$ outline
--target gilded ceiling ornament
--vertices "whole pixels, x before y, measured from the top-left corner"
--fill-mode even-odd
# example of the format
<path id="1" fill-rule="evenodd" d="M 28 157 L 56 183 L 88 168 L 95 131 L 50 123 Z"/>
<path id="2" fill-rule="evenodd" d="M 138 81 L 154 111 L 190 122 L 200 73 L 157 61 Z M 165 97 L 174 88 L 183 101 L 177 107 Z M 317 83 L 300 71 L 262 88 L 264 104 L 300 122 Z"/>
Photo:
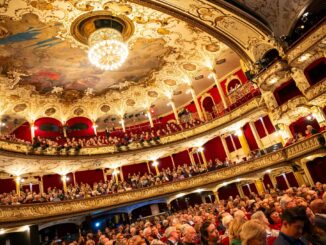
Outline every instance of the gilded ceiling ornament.
<path id="1" fill-rule="evenodd" d="M 216 52 L 220 50 L 220 46 L 215 44 L 209 44 L 205 46 L 205 49 L 210 52 Z"/>
<path id="2" fill-rule="evenodd" d="M 74 110 L 74 114 L 78 116 L 82 115 L 84 112 L 85 111 L 81 108 L 78 108 Z"/>
<path id="3" fill-rule="evenodd" d="M 13 110 L 16 112 L 20 112 L 24 111 L 27 107 L 27 105 L 25 104 L 19 104 L 15 106 Z"/>
<path id="4" fill-rule="evenodd" d="M 164 28 L 158 28 L 157 30 L 157 34 L 158 33 L 161 35 L 166 35 L 170 34 L 170 31 L 168 29 Z"/>
<path id="5" fill-rule="evenodd" d="M 137 103 L 132 99 L 127 99 L 126 102 L 127 105 L 129 106 L 133 106 Z"/>
<path id="6" fill-rule="evenodd" d="M 54 8 L 52 3 L 50 3 L 55 1 L 53 1 L 37 0 L 35 1 L 31 1 L 30 4 L 31 6 L 40 10 L 53 10 Z"/>
<path id="7" fill-rule="evenodd" d="M 182 66 L 185 70 L 190 71 L 195 71 L 197 67 L 196 66 L 196 65 L 189 63 L 185 63 L 187 64 L 183 64 Z"/>
<path id="8" fill-rule="evenodd" d="M 149 97 L 158 97 L 158 93 L 155 91 L 148 91 L 148 93 L 147 93 Z"/>
<path id="9" fill-rule="evenodd" d="M 115 14 L 123 14 L 128 15 L 132 13 L 132 8 L 129 4 L 116 2 L 108 2 L 103 4 L 103 9 L 113 12 Z"/>
<path id="10" fill-rule="evenodd" d="M 174 86 L 178 83 L 174 80 L 170 79 L 167 79 L 163 81 L 166 85 L 170 86 Z"/>
<path id="11" fill-rule="evenodd" d="M 108 105 L 102 105 L 100 108 L 101 111 L 105 113 L 106 113 L 110 110 L 110 106 Z"/>
<path id="12" fill-rule="evenodd" d="M 54 114 L 55 114 L 56 110 L 56 109 L 52 107 L 53 108 L 48 108 L 45 112 L 44 114 L 48 116 L 50 116 Z"/>

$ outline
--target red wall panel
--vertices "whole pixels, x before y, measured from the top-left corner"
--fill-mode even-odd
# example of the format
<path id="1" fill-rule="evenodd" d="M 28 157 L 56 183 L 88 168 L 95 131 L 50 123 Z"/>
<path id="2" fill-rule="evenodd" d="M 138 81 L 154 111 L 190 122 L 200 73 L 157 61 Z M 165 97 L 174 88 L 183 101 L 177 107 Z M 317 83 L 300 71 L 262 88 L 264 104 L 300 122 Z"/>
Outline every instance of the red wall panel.
<path id="1" fill-rule="evenodd" d="M 258 149 L 258 146 L 252 131 L 250 127 L 249 123 L 248 123 L 244 125 L 243 128 L 244 135 L 247 141 L 250 148 L 250 150 L 254 150 Z"/>
<path id="2" fill-rule="evenodd" d="M 14 190 L 16 190 L 16 187 L 14 179 L 0 179 L 0 193 L 8 193 Z"/>
<path id="3" fill-rule="evenodd" d="M 104 178 L 102 169 L 97 169 L 95 170 L 79 171 L 75 173 L 76 182 L 79 184 L 82 182 L 85 183 L 89 183 L 87 184 L 94 185 L 92 184 L 96 182 L 98 183 L 100 181 L 104 182 Z"/>

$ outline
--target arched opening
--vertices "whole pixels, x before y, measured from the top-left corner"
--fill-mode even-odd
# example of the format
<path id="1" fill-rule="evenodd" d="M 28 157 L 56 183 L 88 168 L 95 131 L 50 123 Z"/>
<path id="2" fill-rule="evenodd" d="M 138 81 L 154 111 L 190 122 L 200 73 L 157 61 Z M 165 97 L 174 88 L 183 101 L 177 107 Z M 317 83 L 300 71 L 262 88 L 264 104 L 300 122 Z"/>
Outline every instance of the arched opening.
<path id="1" fill-rule="evenodd" d="M 308 66 L 304 71 L 304 73 L 310 85 L 314 85 L 321 81 L 323 81 L 326 77 L 326 58 L 324 57 L 315 61 Z"/>
<path id="2" fill-rule="evenodd" d="M 228 94 L 229 94 L 234 91 L 241 86 L 242 83 L 241 82 L 239 79 L 233 79 L 229 82 L 228 82 L 227 86 L 227 90 Z"/>
<path id="3" fill-rule="evenodd" d="M 35 129 L 36 130 L 34 130 L 36 138 L 38 136 L 44 138 L 51 138 L 60 137 L 62 134 L 62 125 L 60 121 L 54 118 L 46 117 L 42 118 L 37 119 L 34 123 Z"/>
<path id="4" fill-rule="evenodd" d="M 214 107 L 214 103 L 213 99 L 209 96 L 205 97 L 202 103 L 202 107 L 203 107 L 208 120 L 211 120 L 213 117 Z"/>
<path id="5" fill-rule="evenodd" d="M 296 85 L 295 81 L 292 79 L 287 82 L 283 83 L 282 85 L 275 89 L 273 93 L 277 102 L 279 106 L 285 103 L 291 99 L 297 96 L 302 96 L 302 92 L 300 91 Z"/>
<path id="6" fill-rule="evenodd" d="M 266 67 L 270 64 L 275 60 L 279 58 L 279 53 L 277 49 L 271 49 L 267 51 L 263 56 L 257 63 L 258 63 L 261 69 L 265 68 Z"/>
<path id="7" fill-rule="evenodd" d="M 94 131 L 93 124 L 91 120 L 87 118 L 83 117 L 77 117 L 69 119 L 66 123 L 67 131 L 67 136 L 71 138 L 72 137 L 81 137 L 94 136 L 95 132 Z"/>

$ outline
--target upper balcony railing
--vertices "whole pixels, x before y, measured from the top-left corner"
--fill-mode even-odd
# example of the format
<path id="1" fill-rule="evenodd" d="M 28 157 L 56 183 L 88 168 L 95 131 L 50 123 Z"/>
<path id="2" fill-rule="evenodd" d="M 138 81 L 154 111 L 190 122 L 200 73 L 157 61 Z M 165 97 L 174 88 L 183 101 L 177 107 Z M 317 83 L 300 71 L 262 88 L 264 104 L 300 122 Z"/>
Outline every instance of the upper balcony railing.
<path id="1" fill-rule="evenodd" d="M 240 176 L 274 167 L 279 167 L 287 165 L 290 160 L 310 154 L 324 147 L 319 140 L 326 137 L 326 131 L 298 142 L 287 147 L 252 160 L 233 166 L 209 172 L 181 180 L 160 185 L 114 194 L 75 200 L 57 202 L 53 203 L 45 203 L 33 204 L 0 206 L 0 225 L 5 226 L 18 225 L 30 222 L 40 222 L 51 219 L 66 217 L 86 213 L 97 210 L 99 211 L 142 200 L 171 194 L 186 190 L 189 190 L 210 185 L 217 185 L 225 181 L 236 179 Z"/>
<path id="2" fill-rule="evenodd" d="M 132 142 L 127 145 L 118 146 L 116 145 L 104 145 L 100 146 L 84 147 L 80 149 L 70 148 L 68 150 L 64 148 L 60 151 L 56 148 L 49 147 L 45 150 L 40 147 L 40 149 L 34 149 L 31 144 L 12 142 L 4 140 L 0 140 L 0 149 L 2 150 L 26 154 L 45 155 L 92 155 L 112 153 L 133 150 L 141 149 L 157 145 L 170 143 L 205 133 L 205 131 L 212 129 L 237 119 L 255 109 L 259 106 L 260 97 L 260 93 L 258 89 L 255 89 L 243 97 L 240 101 L 230 105 L 230 107 L 218 113 L 216 113 L 212 119 L 195 126 L 196 127 L 189 128 L 182 126 L 183 130 L 174 132 L 170 134 L 163 135 L 156 139 L 150 141 L 146 140 L 140 143 L 138 142 Z"/>

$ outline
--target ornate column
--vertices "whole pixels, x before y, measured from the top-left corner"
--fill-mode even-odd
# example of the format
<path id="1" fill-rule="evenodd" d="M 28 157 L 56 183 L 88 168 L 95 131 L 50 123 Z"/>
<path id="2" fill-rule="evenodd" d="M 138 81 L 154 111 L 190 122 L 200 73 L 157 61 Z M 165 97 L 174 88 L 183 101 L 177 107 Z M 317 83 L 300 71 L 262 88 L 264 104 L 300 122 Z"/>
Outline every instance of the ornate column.
<path id="1" fill-rule="evenodd" d="M 307 163 L 302 163 L 301 165 L 305 176 L 307 177 L 308 182 L 310 186 L 314 186 L 314 180 L 312 178 L 308 168 L 306 164 Z"/>
<path id="2" fill-rule="evenodd" d="M 19 197 L 20 197 L 20 183 L 21 185 L 20 181 L 21 183 L 21 178 L 22 177 L 18 176 L 15 178 L 16 192 Z"/>
<path id="3" fill-rule="evenodd" d="M 155 160 L 154 162 L 153 160 L 152 166 L 156 167 L 155 168 L 156 174 L 158 176 L 160 173 L 158 168 L 158 164 L 160 164 Z"/>
<path id="4" fill-rule="evenodd" d="M 237 131 L 237 135 L 239 139 L 241 146 L 245 155 L 249 155 L 250 151 L 251 152 L 250 148 L 246 139 L 242 128 L 239 128 Z"/>
<path id="5" fill-rule="evenodd" d="M 119 171 L 115 168 L 112 174 L 113 176 L 114 174 L 116 183 L 117 185 L 119 182 L 119 178 L 118 177 Z"/>
<path id="6" fill-rule="evenodd" d="M 63 189 L 64 193 L 67 193 L 67 182 L 66 184 L 67 179 L 66 175 L 61 175 L 61 179 L 63 184 Z"/>
<path id="7" fill-rule="evenodd" d="M 124 133 L 125 131 L 126 133 L 125 124 L 123 117 L 120 118 L 120 123 Z"/>
<path id="8" fill-rule="evenodd" d="M 218 203 L 220 202 L 218 194 L 218 190 L 214 191 L 213 192 L 215 198 L 215 202 Z"/>
<path id="9" fill-rule="evenodd" d="M 270 91 L 265 91 L 261 89 L 262 94 L 262 98 L 263 98 L 269 110 L 273 110 L 278 107 L 278 104 L 273 93 Z"/>
<path id="10" fill-rule="evenodd" d="M 33 121 L 31 121 L 30 126 L 31 133 L 31 137 L 32 143 L 35 136 L 35 122 Z"/>
<path id="11" fill-rule="evenodd" d="M 149 161 L 146 161 L 148 172 L 150 175 L 151 173 L 150 166 L 149 165 Z"/>
<path id="12" fill-rule="evenodd" d="M 263 181 L 261 179 L 257 179 L 256 181 L 255 179 L 255 185 L 257 189 L 259 195 L 262 195 L 265 191 L 265 189 Z"/>
<path id="13" fill-rule="evenodd" d="M 63 136 L 66 138 L 67 138 L 67 128 L 66 123 L 64 120 L 62 123 Z"/>
<path id="14" fill-rule="evenodd" d="M 72 172 L 73 179 L 74 185 L 75 187 L 77 184 L 76 179 L 75 172 Z"/>
<path id="15" fill-rule="evenodd" d="M 171 100 L 170 98 L 169 105 L 171 105 L 174 115 L 175 119 L 177 123 L 177 124 L 181 124 L 180 123 L 176 107 L 174 102 L 172 98 Z"/>
<path id="16" fill-rule="evenodd" d="M 298 89 L 303 93 L 301 94 L 305 94 L 305 92 L 310 86 L 310 85 L 303 71 L 303 70 L 300 69 L 295 67 L 292 67 L 291 70 L 291 76 L 295 82 Z"/>
<path id="17" fill-rule="evenodd" d="M 293 173 L 297 182 L 299 186 L 306 185 L 305 181 L 300 171 L 293 171 Z"/>
<path id="18" fill-rule="evenodd" d="M 94 132 L 94 134 L 97 135 L 97 126 L 95 122 L 92 122 L 93 126 L 92 125 Z"/>
<path id="19" fill-rule="evenodd" d="M 231 160 L 230 153 L 228 149 L 227 144 L 225 140 L 225 138 L 222 134 L 220 137 L 221 137 L 222 144 L 225 152 L 228 159 Z"/>
<path id="20" fill-rule="evenodd" d="M 256 128 L 254 124 L 254 122 L 249 122 L 249 125 L 252 132 L 254 136 L 254 137 L 259 149 L 263 149 L 265 148 L 261 140 Z"/>
<path id="21" fill-rule="evenodd" d="M 192 166 L 193 165 L 194 167 L 195 163 L 193 156 L 193 153 L 189 151 L 188 147 L 187 150 Z"/>
<path id="22" fill-rule="evenodd" d="M 223 90 L 221 85 L 218 81 L 215 73 L 213 71 L 210 75 L 210 78 L 212 78 L 217 88 L 221 98 L 223 105 L 224 109 L 228 108 L 227 98 L 226 97 Z"/>
<path id="23" fill-rule="evenodd" d="M 240 183 L 237 183 L 236 185 L 238 192 L 240 196 L 240 197 L 244 197 L 244 194 L 241 186 Z"/>
<path id="24" fill-rule="evenodd" d="M 193 100 L 195 104 L 196 109 L 198 113 L 199 119 L 202 121 L 204 121 L 204 117 L 200 106 L 196 95 L 194 90 L 193 87 L 190 87 L 189 89 L 192 96 Z"/>
<path id="25" fill-rule="evenodd" d="M 43 177 L 43 176 L 42 174 L 40 177 L 39 187 L 41 195 L 43 193 L 44 193 Z"/>
<path id="26" fill-rule="evenodd" d="M 207 162 L 204 152 L 204 148 L 203 147 L 199 147 L 198 150 L 200 152 L 203 162 L 205 168 L 207 169 Z"/>
<path id="27" fill-rule="evenodd" d="M 326 125 L 326 116 L 322 108 L 318 106 L 314 106 L 312 109 L 314 116 L 315 114 L 316 119 L 320 126 L 324 125 L 325 123 Z"/>
<path id="28" fill-rule="evenodd" d="M 173 155 L 174 154 L 170 155 L 171 161 L 172 159 L 173 168 L 176 168 L 173 156 Z"/>
<path id="29" fill-rule="evenodd" d="M 147 116 L 149 120 L 150 124 L 151 128 L 152 127 L 153 129 L 154 125 L 151 114 L 150 109 L 147 111 Z"/>
<path id="30" fill-rule="evenodd" d="M 103 176 L 104 181 L 107 182 L 107 177 L 106 172 L 104 168 L 102 168 Z"/>
<path id="31" fill-rule="evenodd" d="M 123 182 L 124 181 L 124 177 L 122 167 L 121 165 L 119 169 L 120 176 L 120 180 Z"/>

